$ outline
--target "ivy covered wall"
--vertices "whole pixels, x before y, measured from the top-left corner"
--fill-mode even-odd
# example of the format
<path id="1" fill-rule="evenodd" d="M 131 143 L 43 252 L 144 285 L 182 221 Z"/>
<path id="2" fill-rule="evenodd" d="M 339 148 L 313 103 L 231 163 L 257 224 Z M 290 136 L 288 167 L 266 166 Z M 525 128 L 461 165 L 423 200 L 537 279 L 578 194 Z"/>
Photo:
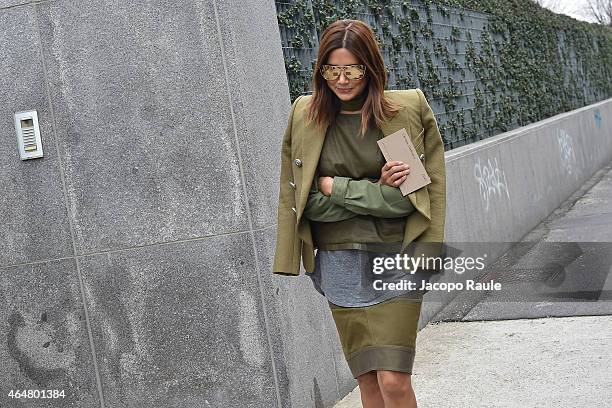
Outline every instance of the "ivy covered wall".
<path id="1" fill-rule="evenodd" d="M 368 23 L 374 30 L 384 56 L 389 80 L 389 89 L 422 88 L 434 110 L 447 150 L 564 112 L 612 97 L 612 29 L 582 22 L 542 9 L 529 0 L 358 0 L 276 0 L 276 7 L 292 101 L 300 95 L 310 93 L 312 73 L 316 57 L 320 34 L 330 22 L 344 18 L 360 19 Z"/>

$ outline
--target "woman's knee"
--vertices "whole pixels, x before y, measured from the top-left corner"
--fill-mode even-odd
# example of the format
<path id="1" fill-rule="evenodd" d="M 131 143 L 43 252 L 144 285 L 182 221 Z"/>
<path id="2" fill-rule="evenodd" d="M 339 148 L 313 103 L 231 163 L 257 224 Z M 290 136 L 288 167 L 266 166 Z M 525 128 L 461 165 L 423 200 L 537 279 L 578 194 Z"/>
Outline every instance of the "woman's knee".
<path id="1" fill-rule="evenodd" d="M 378 380 L 377 376 L 376 371 L 371 371 L 357 377 L 357 381 L 359 385 L 360 389 L 368 389 L 366 390 L 374 389 L 378 388 Z"/>
<path id="2" fill-rule="evenodd" d="M 402 372 L 381 370 L 377 372 L 378 378 L 378 383 L 381 390 L 385 395 L 392 396 L 401 396 L 412 393 L 411 374 Z"/>

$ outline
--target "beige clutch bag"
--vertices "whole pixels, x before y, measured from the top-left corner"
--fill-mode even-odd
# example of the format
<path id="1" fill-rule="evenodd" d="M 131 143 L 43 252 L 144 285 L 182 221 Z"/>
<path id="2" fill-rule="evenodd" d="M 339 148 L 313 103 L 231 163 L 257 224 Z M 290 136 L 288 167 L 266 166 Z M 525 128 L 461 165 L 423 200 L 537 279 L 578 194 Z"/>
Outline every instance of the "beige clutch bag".
<path id="1" fill-rule="evenodd" d="M 431 180 L 427 173 L 423 164 L 405 128 L 403 128 L 398 131 L 387 136 L 377 141 L 379 147 L 387 162 L 394 161 L 400 161 L 410 166 L 410 172 L 405 180 L 399 187 L 403 196 L 405 196 L 431 183 Z"/>

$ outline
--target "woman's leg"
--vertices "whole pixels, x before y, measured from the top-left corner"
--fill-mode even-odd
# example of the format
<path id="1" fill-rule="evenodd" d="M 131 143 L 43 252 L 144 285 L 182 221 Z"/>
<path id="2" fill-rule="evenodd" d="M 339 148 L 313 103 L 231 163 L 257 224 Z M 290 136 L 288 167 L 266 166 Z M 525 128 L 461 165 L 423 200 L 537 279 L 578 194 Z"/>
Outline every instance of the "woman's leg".
<path id="1" fill-rule="evenodd" d="M 385 404 L 379 387 L 376 371 L 370 371 L 357 377 L 360 391 L 362 404 L 363 408 L 385 408 Z"/>
<path id="2" fill-rule="evenodd" d="M 417 406 L 416 398 L 411 383 L 411 374 L 403 372 L 396 371 L 378 370 L 377 373 L 378 382 L 384 403 L 384 408 L 416 408 Z"/>

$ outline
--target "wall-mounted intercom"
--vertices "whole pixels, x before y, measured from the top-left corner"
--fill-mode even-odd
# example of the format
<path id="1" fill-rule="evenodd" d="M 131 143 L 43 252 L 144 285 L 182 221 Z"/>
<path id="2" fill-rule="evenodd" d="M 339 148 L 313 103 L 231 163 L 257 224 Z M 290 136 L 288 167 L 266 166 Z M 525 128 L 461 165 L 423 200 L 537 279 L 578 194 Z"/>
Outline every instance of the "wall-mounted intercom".
<path id="1" fill-rule="evenodd" d="M 33 110 L 34 111 L 26 111 L 16 112 L 14 116 L 15 120 L 15 126 L 18 142 L 18 147 L 21 159 L 22 160 L 26 160 L 36 158 L 43 157 L 43 152 L 37 115 L 37 111 Z"/>

